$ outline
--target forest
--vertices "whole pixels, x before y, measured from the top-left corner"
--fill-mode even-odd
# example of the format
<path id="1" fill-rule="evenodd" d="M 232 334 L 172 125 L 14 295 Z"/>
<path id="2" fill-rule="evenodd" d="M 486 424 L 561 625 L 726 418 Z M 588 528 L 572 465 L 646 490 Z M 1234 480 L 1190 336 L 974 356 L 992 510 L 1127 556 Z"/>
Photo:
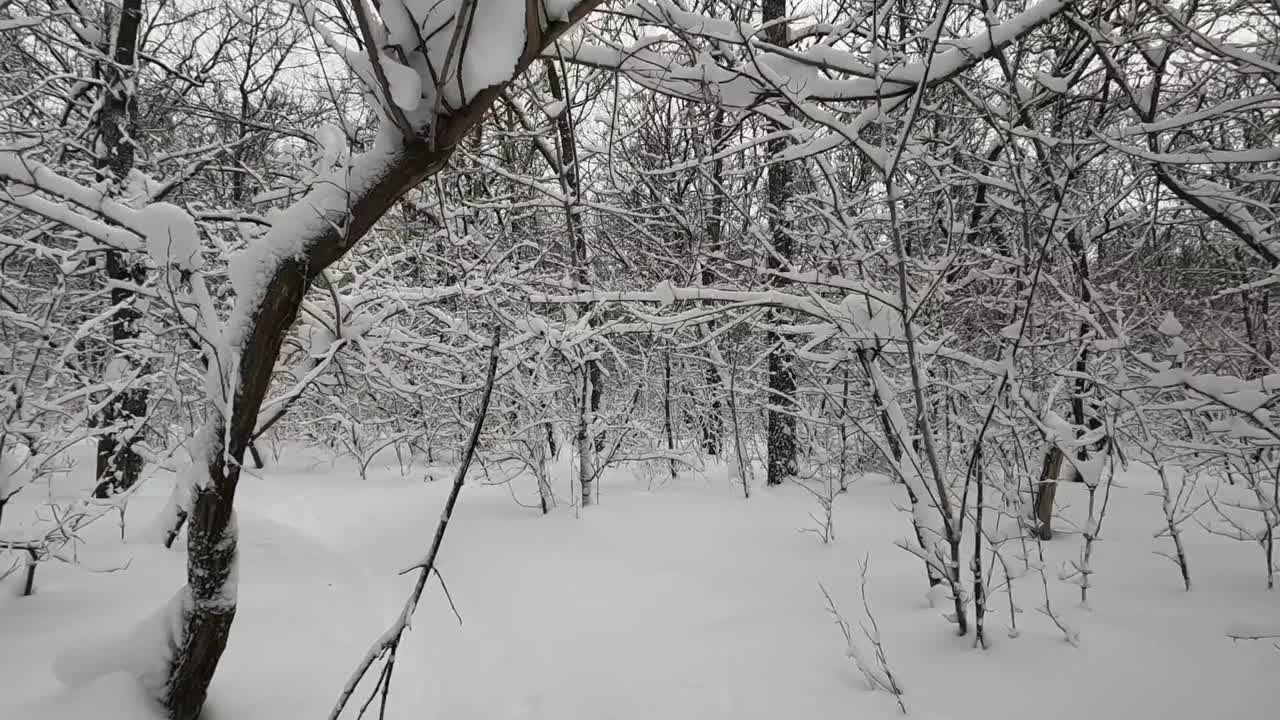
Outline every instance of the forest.
<path id="1" fill-rule="evenodd" d="M 889 718 L 1268 717 L 1280 711 L 1280 417 L 1280 309 L 1269 302 L 1280 279 L 1280 0 L 206 0 L 0 0 L 0 716 L 63 720 L 271 718 Z"/>

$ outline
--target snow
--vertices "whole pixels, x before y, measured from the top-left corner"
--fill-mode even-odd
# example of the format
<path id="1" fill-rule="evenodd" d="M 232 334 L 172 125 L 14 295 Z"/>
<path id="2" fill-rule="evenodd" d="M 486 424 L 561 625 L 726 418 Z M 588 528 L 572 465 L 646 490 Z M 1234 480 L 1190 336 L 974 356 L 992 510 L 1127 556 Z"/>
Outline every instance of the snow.
<path id="1" fill-rule="evenodd" d="M 184 585 L 168 602 L 133 626 L 116 635 L 108 635 L 85 644 L 68 647 L 53 660 L 53 674 L 63 683 L 70 686 L 81 685 L 121 672 L 135 679 L 141 688 L 151 697 L 159 697 L 167 684 L 168 660 L 176 650 L 182 630 L 180 619 L 189 608 L 191 599 L 188 589 Z"/>
<path id="2" fill-rule="evenodd" d="M 1280 610 L 1261 585 L 1248 548 L 1186 528 L 1198 589 L 1184 594 L 1175 570 L 1153 555 L 1149 527 L 1161 514 L 1154 473 L 1136 470 L 1117 482 L 1103 539 L 1092 561 L 1090 610 L 1077 606 L 1078 588 L 1050 580 L 1055 609 L 1081 636 L 1077 649 L 1039 612 L 1039 580 L 1018 581 L 1018 637 L 1009 629 L 1006 595 L 993 594 L 988 625 L 994 647 L 980 652 L 953 631 L 926 602 L 920 564 L 892 543 L 906 528 L 900 486 L 869 474 L 835 500 L 839 536 L 827 546 L 796 530 L 809 522 L 812 497 L 798 488 L 756 489 L 748 501 L 723 466 L 651 485 L 643 468 L 630 468 L 602 477 L 601 503 L 576 519 L 565 509 L 545 518 L 512 502 L 512 491 L 527 500 L 537 494 L 532 478 L 519 477 L 511 487 L 474 481 L 465 488 L 443 549 L 441 573 L 464 621 L 459 625 L 434 579 L 398 657 L 389 716 L 571 720 L 672 718 L 829 720 L 840 716 L 884 720 L 901 716 L 890 694 L 871 691 L 825 607 L 820 581 L 858 638 L 856 651 L 871 668 L 876 662 L 862 632 L 858 562 L 869 553 L 868 598 L 895 679 L 914 718 L 1021 720 L 1032 706 L 1039 720 L 1115 717 L 1127 707 L 1164 720 L 1267 717 L 1277 706 L 1274 678 L 1280 655 L 1267 641 L 1235 642 L 1227 631 L 1273 630 Z M 263 478 L 244 476 L 239 496 L 243 591 L 228 650 L 212 686 L 207 715 L 212 720 L 324 717 L 351 669 L 398 611 L 412 578 L 398 575 L 427 547 L 447 484 L 421 481 L 425 470 L 374 469 L 367 481 L 353 482 L 349 460 L 328 461 L 310 449 L 291 445 Z M 126 568 L 102 574 L 65 564 L 41 564 L 34 598 L 15 598 L 10 577 L 0 598 L 0 667 L 4 667 L 5 707 L 31 720 L 136 720 L 157 717 L 142 683 L 111 668 L 146 666 L 144 651 L 165 639 L 162 609 L 183 581 L 184 556 L 138 540 L 120 545 L 114 527 L 92 526 L 82 556 L 128 558 Z M 143 486 L 128 513 L 138 526 L 161 506 L 170 490 L 163 481 Z M 1067 531 L 1045 546 L 1049 575 L 1079 553 L 1080 538 Z M 1069 518 L 1083 523 L 1083 487 L 1063 484 L 1058 499 Z M 552 468 L 556 492 L 567 497 L 567 467 Z M 54 496 L 76 496 L 70 480 L 49 489 Z"/>
<path id="3" fill-rule="evenodd" d="M 542 107 L 543 111 L 549 118 L 554 119 L 560 116 L 566 110 L 566 103 L 560 99 L 549 103 Z"/>
<path id="4" fill-rule="evenodd" d="M 445 89 L 446 98 L 459 105 L 485 88 L 505 82 L 514 76 L 516 64 L 525 45 L 525 24 L 524 13 L 529 5 L 523 0 L 473 0 L 472 17 L 469 26 L 474 34 L 478 28 L 483 34 L 483 38 L 471 37 L 471 52 L 465 53 L 461 59 L 461 69 L 457 83 L 458 93 L 455 97 L 450 87 Z M 416 0 L 416 4 L 428 6 L 435 18 L 442 15 L 436 8 L 440 0 Z"/>
<path id="5" fill-rule="evenodd" d="M 138 224 L 143 233 L 148 253 L 153 262 L 160 267 L 174 266 L 189 271 L 201 268 L 201 259 L 199 234 L 194 218 L 182 208 L 169 203 L 157 202 L 145 206 L 138 214 Z"/>
<path id="6" fill-rule="evenodd" d="M 1234 639 L 1244 640 L 1255 639 L 1280 639 L 1280 620 L 1274 619 L 1267 621 L 1252 622 L 1236 620 L 1230 623 L 1225 630 L 1225 634 Z"/>
<path id="7" fill-rule="evenodd" d="M 661 307 L 667 307 L 676 301 L 676 294 L 674 288 L 669 280 L 663 280 L 653 289 L 658 302 Z"/>
<path id="8" fill-rule="evenodd" d="M 401 108 L 407 111 L 412 111 L 418 108 L 422 95 L 422 78 L 416 71 L 396 61 L 384 53 L 380 58 L 383 71 L 388 81 L 393 102 Z"/>
<path id="9" fill-rule="evenodd" d="M 1053 92 L 1059 94 L 1068 94 L 1070 87 L 1070 78 L 1053 75 L 1045 72 L 1041 72 L 1036 75 L 1036 81 Z"/>
<path id="10" fill-rule="evenodd" d="M 403 53 L 407 64 L 394 60 L 383 52 L 380 61 L 389 83 L 394 102 L 407 112 L 417 109 L 425 90 L 435 93 L 431 68 L 445 68 L 441 89 L 448 107 L 458 107 L 485 88 L 511 80 L 525 44 L 525 13 L 528 6 L 523 0 L 417 0 L 392 0 L 382 4 L 379 11 L 386 28 L 388 41 Z M 547 7 L 548 15 L 554 19 L 574 6 L 558 0 Z M 366 63 L 354 54 L 348 54 L 347 61 L 359 71 Z M 460 29 L 457 18 L 464 18 Z M 428 57 L 422 56 L 423 44 Z"/>
<path id="11" fill-rule="evenodd" d="M 42 718 L 73 718 L 80 720 L 161 720 L 165 718 L 163 711 L 136 679 L 124 672 L 118 672 L 95 679 L 80 688 L 74 693 L 58 694 L 32 703 L 23 709 L 23 717 Z"/>
<path id="12" fill-rule="evenodd" d="M 314 136 L 320 147 L 320 152 L 316 164 L 318 168 L 326 170 L 343 163 L 348 159 L 349 149 L 346 133 L 340 127 L 331 123 L 323 123 L 315 129 Z"/>
<path id="13" fill-rule="evenodd" d="M 21 153 L 22 147 L 0 146 L 0 180 L 10 181 L 9 187 L 0 187 L 5 202 L 24 208 L 86 234 L 98 242 L 119 250 L 132 251 L 139 249 L 137 234 L 141 234 L 137 225 L 138 212 L 124 204 L 104 197 L 100 191 L 67 179 L 51 168 L 32 160 Z M 102 218 L 124 226 L 118 227 L 76 210 L 75 206 L 94 209 Z M 52 200 L 31 192 L 21 191 L 28 187 L 46 191 L 63 200 Z"/>
<path id="14" fill-rule="evenodd" d="M 1180 336 L 1183 332 L 1183 327 L 1172 312 L 1168 312 L 1163 319 L 1157 328 L 1160 333 L 1167 336 L 1172 337 Z"/>
<path id="15" fill-rule="evenodd" d="M 545 11 L 547 18 L 553 21 L 563 21 L 568 19 L 571 11 L 580 4 L 578 0 L 545 0 L 541 4 Z"/>

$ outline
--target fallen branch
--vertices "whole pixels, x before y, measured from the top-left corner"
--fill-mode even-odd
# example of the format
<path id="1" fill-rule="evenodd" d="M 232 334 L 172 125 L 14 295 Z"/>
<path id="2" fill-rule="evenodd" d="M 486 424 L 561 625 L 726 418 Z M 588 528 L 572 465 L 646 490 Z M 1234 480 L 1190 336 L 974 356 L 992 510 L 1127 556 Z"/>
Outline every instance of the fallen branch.
<path id="1" fill-rule="evenodd" d="M 369 699 L 361 708 L 358 717 L 362 717 L 374 698 L 380 695 L 379 718 L 384 718 L 391 679 L 400 642 L 412 619 L 429 578 L 435 570 L 435 563 L 455 505 L 477 446 L 489 405 L 496 376 L 501 329 L 495 329 L 491 344 L 488 368 L 478 413 L 429 549 L 423 561 L 405 571 L 419 570 L 417 581 L 398 618 L 374 644 L 348 680 L 329 716 L 329 720 L 335 720 L 340 716 L 360 683 L 375 663 L 382 659 L 383 665 Z"/>

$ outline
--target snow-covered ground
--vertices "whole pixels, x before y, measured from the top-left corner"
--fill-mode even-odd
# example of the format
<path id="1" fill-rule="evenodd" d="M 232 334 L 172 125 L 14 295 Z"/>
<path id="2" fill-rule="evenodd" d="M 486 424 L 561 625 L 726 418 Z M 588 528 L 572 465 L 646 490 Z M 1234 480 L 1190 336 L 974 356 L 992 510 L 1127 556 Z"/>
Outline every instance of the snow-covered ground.
<path id="1" fill-rule="evenodd" d="M 876 476 L 861 479 L 835 503 L 836 540 L 828 546 L 799 529 L 812 525 L 813 497 L 797 487 L 758 491 L 747 501 L 722 471 L 664 481 L 628 471 L 607 475 L 601 483 L 601 504 L 577 516 L 564 505 L 547 518 L 515 501 L 535 498 L 532 481 L 487 486 L 479 475 L 465 489 L 442 551 L 441 572 L 463 621 L 460 625 L 438 583 L 432 582 L 401 652 L 393 685 L 391 717 L 502 720 L 698 720 L 892 718 L 901 714 L 891 695 L 868 690 L 825 606 L 820 581 L 855 628 L 861 614 L 858 561 L 869 555 L 868 594 L 888 659 L 912 717 L 996 720 L 1268 718 L 1280 713 L 1280 650 L 1268 642 L 1233 642 L 1226 634 L 1231 625 L 1280 626 L 1280 591 L 1266 592 L 1256 549 L 1187 528 L 1195 590 L 1184 593 L 1175 566 L 1152 553 L 1161 517 L 1150 474 L 1132 471 L 1115 490 L 1095 559 L 1090 608 L 1079 607 L 1078 589 L 1053 578 L 1063 561 L 1079 554 L 1080 536 L 1064 533 L 1047 545 L 1054 605 L 1082 634 L 1077 648 L 1037 609 L 1044 601 L 1038 574 L 1015 585 L 1018 633 L 1011 637 L 1007 595 L 991 598 L 990 650 L 977 650 L 927 605 L 921 565 L 893 542 L 909 532 L 899 488 Z M 447 490 L 449 473 L 380 468 L 363 482 L 346 463 L 317 460 L 313 451 L 294 449 L 260 478 L 244 478 L 238 500 L 242 555 L 238 615 L 206 709 L 209 720 L 272 720 L 326 717 L 350 671 L 397 612 L 413 576 L 399 574 L 425 552 Z M 151 711 L 136 683 L 122 674 L 67 686 L 79 657 L 114 635 L 146 642 L 135 626 L 183 583 L 182 550 L 119 540 L 119 526 L 105 519 L 85 534 L 77 565 L 49 563 L 38 568 L 35 597 L 17 598 L 17 576 L 5 580 L 0 605 L 0 716 L 38 720 L 144 719 Z M 168 495 L 164 482 L 153 482 L 129 506 L 126 536 L 139 535 Z M 47 494 L 31 487 L 5 513 L 9 530 Z M 1083 510 L 1078 486 L 1058 491 L 1068 517 Z M 50 491 L 73 497 L 72 486 Z"/>

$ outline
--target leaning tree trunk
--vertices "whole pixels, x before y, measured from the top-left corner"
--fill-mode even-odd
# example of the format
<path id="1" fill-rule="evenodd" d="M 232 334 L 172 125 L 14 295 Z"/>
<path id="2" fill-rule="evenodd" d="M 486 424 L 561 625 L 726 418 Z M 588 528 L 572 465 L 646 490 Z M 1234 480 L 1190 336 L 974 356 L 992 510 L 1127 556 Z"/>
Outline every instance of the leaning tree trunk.
<path id="1" fill-rule="evenodd" d="M 103 95 L 97 120 L 99 137 L 97 152 L 98 180 L 106 185 L 108 196 L 120 197 L 134 165 L 136 134 L 135 120 L 137 104 L 134 82 L 138 33 L 142 12 L 142 0 L 123 0 L 116 29 L 112 62 L 103 64 Z M 108 401 L 95 423 L 104 429 L 97 446 L 95 497 L 104 498 L 135 485 L 143 468 L 143 459 L 134 448 L 141 420 L 147 413 L 147 390 L 140 387 L 127 387 Z M 129 359 L 139 336 L 142 316 L 134 304 L 134 288 L 145 281 L 145 267 L 128 253 L 112 249 L 105 254 L 105 275 L 110 285 L 110 300 L 114 309 L 108 320 L 115 356 L 107 365 L 107 371 L 122 378 L 128 375 L 122 368 L 136 369 L 137 364 Z"/>
<path id="2" fill-rule="evenodd" d="M 767 384 L 768 404 L 766 423 L 767 461 L 767 485 L 779 485 L 797 472 L 796 407 L 796 380 L 793 353 L 785 347 L 785 336 L 771 330 L 768 334 Z M 787 147 L 786 138 L 781 135 L 768 141 L 767 148 L 772 161 L 768 169 L 768 219 L 772 246 L 766 257 L 766 266 L 771 272 L 767 280 L 770 288 L 781 288 L 789 282 L 775 273 L 789 270 L 793 259 L 794 245 L 785 213 L 791 190 L 791 165 L 777 158 Z M 765 41 L 781 47 L 787 45 L 787 23 L 781 21 L 786 15 L 786 0 L 764 0 L 762 8 L 762 22 L 773 24 L 764 31 Z M 775 312 L 774 321 L 782 319 Z M 773 132 L 782 129 L 772 126 Z"/>
<path id="3" fill-rule="evenodd" d="M 210 397 L 209 417 L 200 433 L 206 475 L 193 491 L 194 499 L 188 522 L 188 582 L 177 605 L 179 616 L 173 619 L 168 681 L 162 700 L 171 720 L 197 720 L 236 613 L 236 532 L 233 509 L 241 464 L 251 439 L 282 342 L 296 316 L 309 281 L 348 252 L 403 195 L 440 170 L 466 132 L 482 121 L 489 107 L 507 84 L 503 82 L 479 90 L 464 106 L 436 119 L 433 137 L 411 136 L 395 147 L 376 149 L 357 159 L 344 208 L 303 198 L 281 216 L 261 242 L 267 247 L 286 245 L 300 249 L 292 258 L 263 257 L 261 272 L 266 281 L 259 292 L 238 296 L 227 331 L 229 352 L 220 365 L 224 384 L 233 389 L 229 417 L 222 413 L 227 404 Z M 539 23 L 541 6 L 531 0 L 526 5 L 526 43 L 512 73 L 517 76 L 555 39 L 594 8 L 598 0 L 585 0 L 572 8 L 562 21 Z M 312 193 L 328 193 L 323 187 Z"/>

